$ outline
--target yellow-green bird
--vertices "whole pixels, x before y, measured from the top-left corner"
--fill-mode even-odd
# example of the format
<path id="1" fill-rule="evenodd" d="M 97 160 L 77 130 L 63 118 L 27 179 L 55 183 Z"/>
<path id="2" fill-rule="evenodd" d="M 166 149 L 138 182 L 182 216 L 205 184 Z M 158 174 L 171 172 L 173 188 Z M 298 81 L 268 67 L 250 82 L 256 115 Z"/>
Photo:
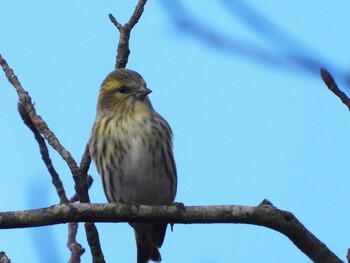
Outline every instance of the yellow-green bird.
<path id="1" fill-rule="evenodd" d="M 172 132 L 169 125 L 153 108 L 148 96 L 151 91 L 147 86 L 141 75 L 134 71 L 125 69 L 116 69 L 107 76 L 101 86 L 99 94 L 96 117 L 89 140 L 90 154 L 102 179 L 104 192 L 109 202 L 113 202 L 149 205 L 165 205 L 174 203 L 177 187 L 177 181 L 176 168 L 172 148 Z M 161 262 L 161 257 L 159 250 L 164 240 L 167 224 L 163 223 L 130 223 L 134 229 L 137 247 L 137 263 L 145 263 L 151 261 Z"/>

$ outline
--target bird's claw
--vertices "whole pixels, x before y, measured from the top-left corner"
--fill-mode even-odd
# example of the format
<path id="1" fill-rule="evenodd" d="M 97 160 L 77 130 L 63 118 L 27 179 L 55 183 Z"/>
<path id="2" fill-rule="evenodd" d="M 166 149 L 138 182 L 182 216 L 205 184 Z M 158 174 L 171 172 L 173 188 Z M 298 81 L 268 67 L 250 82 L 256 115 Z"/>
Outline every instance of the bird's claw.
<path id="1" fill-rule="evenodd" d="M 180 202 L 175 202 L 171 205 L 175 205 L 178 211 L 178 212 L 183 213 L 187 212 L 186 211 L 186 208 L 184 204 Z M 174 223 L 170 223 L 170 227 L 172 232 L 173 232 Z"/>
<path id="2" fill-rule="evenodd" d="M 179 211 L 182 211 L 180 212 L 185 213 L 186 212 L 186 208 L 184 204 L 185 203 L 178 202 L 174 202 L 173 205 L 175 205 Z"/>

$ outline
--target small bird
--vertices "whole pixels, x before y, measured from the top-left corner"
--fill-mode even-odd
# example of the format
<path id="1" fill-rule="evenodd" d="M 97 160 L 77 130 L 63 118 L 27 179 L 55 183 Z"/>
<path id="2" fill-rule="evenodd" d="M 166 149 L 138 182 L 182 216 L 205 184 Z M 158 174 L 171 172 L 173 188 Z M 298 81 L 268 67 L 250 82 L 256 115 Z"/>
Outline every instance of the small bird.
<path id="1" fill-rule="evenodd" d="M 174 202 L 177 189 L 177 177 L 172 147 L 172 132 L 169 125 L 153 108 L 148 96 L 151 91 L 147 86 L 141 75 L 134 71 L 126 69 L 116 69 L 107 76 L 101 85 L 98 100 L 96 117 L 89 140 L 89 148 L 91 156 L 101 177 L 104 191 L 109 203 L 120 203 L 150 205 L 168 205 Z M 159 250 L 163 243 L 167 227 L 167 223 L 129 223 L 134 229 L 137 248 L 137 263 L 146 263 L 150 261 L 161 262 L 161 257 Z"/>

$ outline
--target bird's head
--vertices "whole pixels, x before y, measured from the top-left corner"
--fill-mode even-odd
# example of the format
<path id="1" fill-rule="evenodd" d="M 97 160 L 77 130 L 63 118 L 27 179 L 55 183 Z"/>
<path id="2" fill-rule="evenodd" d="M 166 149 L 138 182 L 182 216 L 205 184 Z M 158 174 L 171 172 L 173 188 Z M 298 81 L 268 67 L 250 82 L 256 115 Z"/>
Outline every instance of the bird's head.
<path id="1" fill-rule="evenodd" d="M 113 114 L 121 114 L 128 113 L 151 110 L 152 108 L 151 104 L 147 96 L 152 91 L 146 87 L 146 84 L 141 75 L 134 71 L 126 69 L 116 69 L 107 76 L 101 85 L 98 102 L 98 112 L 109 112 Z"/>

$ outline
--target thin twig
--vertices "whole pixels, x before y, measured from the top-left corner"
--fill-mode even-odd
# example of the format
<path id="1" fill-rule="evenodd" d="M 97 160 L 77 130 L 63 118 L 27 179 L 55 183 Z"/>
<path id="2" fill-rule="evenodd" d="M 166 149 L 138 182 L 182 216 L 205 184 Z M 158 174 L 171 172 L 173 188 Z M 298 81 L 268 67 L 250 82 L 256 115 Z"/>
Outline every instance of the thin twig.
<path id="1" fill-rule="evenodd" d="M 68 239 L 67 246 L 70 250 L 71 252 L 71 256 L 69 261 L 67 262 L 72 263 L 77 263 L 81 262 L 81 257 L 84 252 L 85 254 L 85 248 L 79 243 L 78 243 L 76 239 L 78 227 L 78 223 L 74 222 L 68 224 Z M 73 197 L 69 200 L 70 203 L 74 203 L 79 201 L 79 196 L 75 193 Z M 88 183 L 88 187 L 90 188 L 93 182 L 93 178 L 90 176 L 87 177 Z"/>
<path id="2" fill-rule="evenodd" d="M 321 68 L 320 73 L 323 80 L 326 85 L 327 85 L 328 89 L 332 91 L 348 108 L 350 111 L 350 100 L 348 96 L 343 92 L 340 90 L 334 79 L 330 73 L 327 70 L 323 68 Z"/>
<path id="3" fill-rule="evenodd" d="M 115 68 L 125 68 L 128 62 L 128 58 L 130 53 L 129 44 L 130 35 L 131 31 L 136 24 L 139 20 L 144 10 L 144 7 L 147 1 L 148 0 L 139 0 L 134 12 L 129 20 L 124 26 L 117 21 L 115 17 L 111 14 L 109 14 L 109 17 L 111 21 L 116 27 L 118 30 L 120 34 L 117 52 Z"/>
<path id="4" fill-rule="evenodd" d="M 139 1 L 136 7 L 135 6 L 135 10 L 131 17 L 129 21 L 126 25 L 128 25 L 130 28 L 130 30 L 137 24 L 144 10 L 144 7 L 147 1 L 148 0 L 139 0 Z"/>
<path id="5" fill-rule="evenodd" d="M 286 236 L 304 253 L 314 262 L 343 262 L 318 239 L 299 222 L 292 213 L 278 209 L 272 205 L 269 201 L 265 200 L 258 206 L 240 206 L 236 205 L 228 206 L 189 206 L 184 209 L 177 205 L 163 206 L 130 205 L 117 203 L 105 204 L 64 204 L 53 206 L 47 208 L 34 210 L 13 212 L 4 212 L 0 213 L 0 228 L 17 228 L 49 225 L 70 222 L 150 222 L 156 221 L 183 224 L 224 223 L 230 223 L 249 224 L 263 226 L 278 231 Z"/>
<path id="6" fill-rule="evenodd" d="M 79 168 L 82 173 L 82 174 L 87 175 L 87 173 L 89 169 L 91 163 L 91 159 L 89 151 L 89 147 L 87 143 L 83 155 L 80 162 Z M 88 177 L 88 188 L 90 188 L 91 184 L 89 187 L 89 181 L 90 179 Z"/>
<path id="7" fill-rule="evenodd" d="M 109 17 L 111 21 L 116 27 L 119 31 L 122 30 L 122 26 L 123 27 L 116 19 L 112 14 L 109 14 Z"/>
<path id="8" fill-rule="evenodd" d="M 68 262 L 71 263 L 77 263 L 81 262 L 81 255 L 85 252 L 85 248 L 79 243 L 76 241 L 76 237 L 78 228 L 78 223 L 69 223 L 68 226 L 68 239 L 67 246 L 71 252 L 71 256 Z"/>

